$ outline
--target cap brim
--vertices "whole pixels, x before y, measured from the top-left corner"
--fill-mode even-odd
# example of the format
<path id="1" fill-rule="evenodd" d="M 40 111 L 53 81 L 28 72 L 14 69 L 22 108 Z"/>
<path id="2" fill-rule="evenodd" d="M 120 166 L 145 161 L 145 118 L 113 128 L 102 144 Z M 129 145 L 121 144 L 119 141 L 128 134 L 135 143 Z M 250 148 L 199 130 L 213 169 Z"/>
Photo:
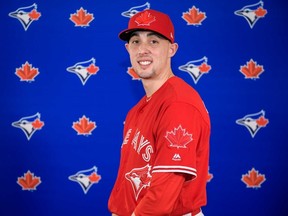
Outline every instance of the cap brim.
<path id="1" fill-rule="evenodd" d="M 132 33 L 139 30 L 139 31 L 143 31 L 147 30 L 148 31 L 153 31 L 145 28 L 133 28 L 131 29 L 126 29 L 120 32 L 119 34 L 119 38 L 124 41 L 129 41 L 130 38 Z"/>
<path id="2" fill-rule="evenodd" d="M 132 33 L 136 31 L 149 31 L 154 32 L 160 36 L 161 36 L 166 39 L 170 41 L 171 42 L 168 38 L 156 31 L 154 31 L 150 29 L 146 28 L 148 29 L 144 28 L 135 28 L 131 29 L 126 29 L 120 32 L 118 36 L 121 40 L 126 41 L 128 42 L 130 38 Z"/>

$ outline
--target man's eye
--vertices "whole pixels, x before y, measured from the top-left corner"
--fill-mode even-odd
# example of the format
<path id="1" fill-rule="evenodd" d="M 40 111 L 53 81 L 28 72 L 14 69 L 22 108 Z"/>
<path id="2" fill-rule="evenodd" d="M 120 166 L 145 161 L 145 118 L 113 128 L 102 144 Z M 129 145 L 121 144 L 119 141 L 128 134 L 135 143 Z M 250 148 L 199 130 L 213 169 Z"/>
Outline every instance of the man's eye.
<path id="1" fill-rule="evenodd" d="M 153 44 L 157 44 L 159 42 L 156 40 L 151 40 L 152 45 Z"/>
<path id="2" fill-rule="evenodd" d="M 140 42 L 137 40 L 131 40 L 131 43 L 134 44 L 138 44 Z"/>

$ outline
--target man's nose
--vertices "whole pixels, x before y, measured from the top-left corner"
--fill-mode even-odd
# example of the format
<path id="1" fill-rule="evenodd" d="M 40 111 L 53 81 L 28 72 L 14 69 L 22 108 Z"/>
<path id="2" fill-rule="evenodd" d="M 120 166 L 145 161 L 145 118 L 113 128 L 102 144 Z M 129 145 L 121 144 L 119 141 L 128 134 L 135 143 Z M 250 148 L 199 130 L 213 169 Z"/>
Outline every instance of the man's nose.
<path id="1" fill-rule="evenodd" d="M 148 45 L 145 43 L 143 43 L 139 45 L 138 50 L 138 54 L 144 54 L 149 53 Z"/>

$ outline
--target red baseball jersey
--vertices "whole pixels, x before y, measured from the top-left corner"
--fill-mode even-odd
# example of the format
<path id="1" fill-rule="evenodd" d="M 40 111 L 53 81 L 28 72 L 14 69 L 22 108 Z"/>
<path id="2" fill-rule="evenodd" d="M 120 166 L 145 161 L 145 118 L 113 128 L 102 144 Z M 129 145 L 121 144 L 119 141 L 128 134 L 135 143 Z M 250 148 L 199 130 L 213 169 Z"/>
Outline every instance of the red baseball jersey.
<path id="1" fill-rule="evenodd" d="M 128 112 L 125 122 L 122 147 L 121 148 L 121 156 L 118 174 L 115 184 L 110 196 L 108 206 L 110 211 L 119 215 L 131 215 L 137 205 L 149 189 L 153 173 L 157 173 L 174 172 L 186 174 L 187 178 L 174 209 L 172 215 L 180 215 L 189 212 L 206 204 L 206 185 L 208 173 L 210 122 L 208 113 L 199 94 L 189 85 L 181 79 L 174 76 L 166 81 L 152 96 L 150 100 L 144 97 Z"/>

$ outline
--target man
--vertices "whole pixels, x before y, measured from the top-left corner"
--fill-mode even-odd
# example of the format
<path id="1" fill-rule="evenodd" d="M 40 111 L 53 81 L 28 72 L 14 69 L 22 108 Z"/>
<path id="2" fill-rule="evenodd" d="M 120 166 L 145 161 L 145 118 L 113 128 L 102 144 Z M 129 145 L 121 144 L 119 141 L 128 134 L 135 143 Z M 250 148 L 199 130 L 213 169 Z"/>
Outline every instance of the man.
<path id="1" fill-rule="evenodd" d="M 108 206 L 112 215 L 127 216 L 134 215 L 138 216 L 147 215 L 155 216 L 160 215 L 203 215 L 200 207 L 206 205 L 206 185 L 208 173 L 210 122 L 207 111 L 198 93 L 190 86 L 181 79 L 174 75 L 171 68 L 171 59 L 176 53 L 178 46 L 174 41 L 174 27 L 169 17 L 164 13 L 150 9 L 138 13 L 131 18 L 127 29 L 118 34 L 121 39 L 127 42 L 125 46 L 129 54 L 132 67 L 141 79 L 146 94 L 128 113 L 125 122 L 120 164 L 117 179 L 110 196 Z"/>

